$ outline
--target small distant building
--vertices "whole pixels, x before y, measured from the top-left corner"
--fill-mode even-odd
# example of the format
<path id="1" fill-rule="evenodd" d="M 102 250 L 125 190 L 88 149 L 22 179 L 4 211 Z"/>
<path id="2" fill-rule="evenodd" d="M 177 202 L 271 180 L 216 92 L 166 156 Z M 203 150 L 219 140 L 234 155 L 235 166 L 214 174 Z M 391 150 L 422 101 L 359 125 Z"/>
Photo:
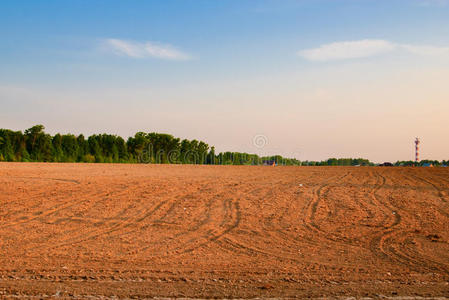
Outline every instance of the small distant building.
<path id="1" fill-rule="evenodd" d="M 272 160 L 264 160 L 263 163 L 264 166 L 276 166 L 276 161 Z"/>
<path id="2" fill-rule="evenodd" d="M 431 163 L 425 163 L 421 165 L 424 167 L 433 167 L 433 164 Z"/>
<path id="3" fill-rule="evenodd" d="M 390 167 L 394 165 L 393 164 L 389 162 L 385 162 L 381 164 L 378 165 L 381 166 L 386 166 Z"/>

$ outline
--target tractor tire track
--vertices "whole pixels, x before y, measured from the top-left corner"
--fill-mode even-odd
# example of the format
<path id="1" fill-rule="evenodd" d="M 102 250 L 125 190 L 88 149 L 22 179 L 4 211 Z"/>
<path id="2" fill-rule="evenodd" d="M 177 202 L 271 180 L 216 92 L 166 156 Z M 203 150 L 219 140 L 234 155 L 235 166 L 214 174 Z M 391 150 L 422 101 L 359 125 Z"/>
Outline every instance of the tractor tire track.
<path id="1" fill-rule="evenodd" d="M 158 203 L 154 206 L 150 208 L 145 210 L 132 218 L 130 217 L 124 219 L 116 224 L 110 224 L 105 227 L 107 228 L 98 228 L 90 231 L 86 233 L 81 233 L 75 237 L 71 237 L 59 243 L 50 246 L 45 249 L 50 250 L 70 245 L 72 246 L 81 243 L 96 239 L 103 236 L 107 236 L 109 234 L 128 227 L 132 226 L 137 223 L 141 222 L 152 215 L 168 202 L 166 200 Z M 37 248 L 42 250 L 41 246 L 37 246 L 26 250 L 29 252 L 36 250 Z"/>
<path id="2" fill-rule="evenodd" d="M 438 270 L 447 273 L 447 269 L 443 267 L 434 264 L 434 262 L 424 259 L 418 251 L 413 251 L 411 255 L 407 253 L 404 247 L 404 242 L 412 236 L 411 232 L 404 230 L 401 225 L 402 218 L 398 207 L 394 207 L 390 202 L 386 205 L 384 204 L 395 216 L 393 221 L 390 225 L 386 225 L 386 229 L 372 239 L 370 243 L 370 249 L 380 258 L 394 262 L 416 271 L 433 271 Z M 386 180 L 385 177 L 379 173 L 385 185 Z M 380 204 L 382 203 L 377 195 L 376 197 Z M 409 246 L 407 249 L 409 251 L 413 248 Z"/>
<path id="3" fill-rule="evenodd" d="M 318 206 L 321 201 L 326 201 L 328 192 L 330 187 L 331 189 L 330 182 L 335 178 L 329 178 L 324 184 L 320 185 L 316 191 L 315 191 L 313 199 L 309 202 L 306 208 L 306 213 L 304 219 L 305 223 L 305 227 L 310 231 L 312 235 L 317 234 L 322 238 L 328 241 L 338 244 L 354 247 L 358 247 L 361 245 L 355 244 L 353 240 L 342 237 L 338 237 L 330 236 L 330 233 L 322 229 L 319 224 L 316 220 L 316 214 Z M 338 181 L 342 180 L 349 176 L 351 172 L 349 171 L 343 175 L 338 177 Z"/>
<path id="4" fill-rule="evenodd" d="M 369 243 L 369 248 L 375 255 L 384 260 L 387 260 L 394 263 L 399 263 L 409 267 L 413 267 L 413 265 L 403 259 L 399 256 L 397 254 L 392 247 L 390 240 L 400 231 L 399 226 L 402 218 L 400 214 L 393 209 L 387 204 L 381 200 L 382 198 L 378 195 L 378 191 L 381 190 L 386 183 L 386 179 L 380 172 L 376 172 L 376 175 L 381 179 L 381 183 L 375 188 L 373 192 L 374 200 L 378 205 L 379 207 L 383 207 L 390 212 L 390 216 L 394 214 L 394 217 L 387 220 L 391 223 L 384 226 L 385 229 L 374 235 Z"/>

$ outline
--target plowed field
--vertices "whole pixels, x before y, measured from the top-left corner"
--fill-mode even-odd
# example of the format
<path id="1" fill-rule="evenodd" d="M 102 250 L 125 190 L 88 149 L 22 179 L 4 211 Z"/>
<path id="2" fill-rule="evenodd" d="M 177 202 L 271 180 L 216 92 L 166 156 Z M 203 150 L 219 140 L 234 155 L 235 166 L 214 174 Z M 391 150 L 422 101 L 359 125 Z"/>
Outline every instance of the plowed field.
<path id="1" fill-rule="evenodd" d="M 277 297 L 368 296 L 375 297 L 424 296 L 449 296 L 449 168 L 315 167 L 194 166 L 188 165 L 48 164 L 40 163 L 0 163 L 0 297 L 33 297 L 60 296 L 77 298 L 94 297 Z"/>

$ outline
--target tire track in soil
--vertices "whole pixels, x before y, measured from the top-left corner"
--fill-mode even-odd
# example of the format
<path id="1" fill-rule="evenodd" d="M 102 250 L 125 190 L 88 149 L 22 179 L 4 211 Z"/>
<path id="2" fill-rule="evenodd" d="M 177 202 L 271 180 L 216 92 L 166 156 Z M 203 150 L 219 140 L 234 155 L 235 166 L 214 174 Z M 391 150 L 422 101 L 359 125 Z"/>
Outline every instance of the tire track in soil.
<path id="1" fill-rule="evenodd" d="M 384 229 L 374 235 L 369 243 L 369 249 L 378 257 L 384 260 L 389 260 L 390 262 L 399 263 L 406 266 L 410 266 L 410 263 L 404 263 L 402 259 L 398 259 L 398 258 L 392 250 L 389 244 L 390 237 L 400 230 L 395 228 L 401 223 L 401 215 L 383 202 L 377 194 L 379 190 L 381 190 L 386 183 L 386 178 L 379 172 L 375 172 L 373 173 L 381 179 L 380 184 L 374 188 L 373 193 L 374 198 L 372 199 L 375 201 L 379 208 L 384 207 L 390 212 L 389 215 L 394 215 L 394 218 L 388 218 L 391 224 L 385 224 Z"/>
<path id="2" fill-rule="evenodd" d="M 234 201 L 227 199 L 222 201 L 222 203 L 217 203 L 219 195 L 210 199 L 205 206 L 201 220 L 192 227 L 188 229 L 166 238 L 162 241 L 158 241 L 158 249 L 165 243 L 174 241 L 178 242 L 182 240 L 181 245 L 173 248 L 166 249 L 162 252 L 156 253 L 151 253 L 151 256 L 163 256 L 165 257 L 187 253 L 204 246 L 218 239 L 232 230 L 238 227 L 240 222 L 241 214 L 238 201 Z M 211 214 L 214 205 L 221 207 L 222 215 L 222 219 L 215 223 L 219 223 L 217 227 L 212 229 L 202 230 L 207 226 L 213 224 L 217 216 Z M 135 255 L 142 252 L 147 251 L 154 246 L 152 242 L 152 245 L 136 249 L 127 254 Z M 171 212 L 181 202 L 177 201 L 171 205 Z M 202 240 L 202 243 L 195 245 L 185 247 L 188 245 L 196 243 Z M 156 221 L 161 221 L 169 214 L 165 214 L 163 217 Z M 227 227 L 225 226 L 229 223 L 232 223 Z M 204 231 L 203 234 L 199 232 Z"/>
<path id="3" fill-rule="evenodd" d="M 416 236 L 417 232 L 409 231 L 404 231 L 401 237 L 404 242 L 400 243 L 397 242 L 399 250 L 395 252 L 396 255 L 406 260 L 413 261 L 418 267 L 423 267 L 427 270 L 434 272 L 435 271 L 439 271 L 449 275 L 449 266 L 441 263 L 430 258 L 426 255 L 419 251 L 416 246 Z M 403 172 L 404 176 L 418 181 L 426 183 L 432 186 L 437 192 L 439 197 L 441 198 L 441 189 L 435 184 L 429 180 L 415 174 L 406 174 Z M 449 217 L 449 214 L 438 207 L 438 211 L 444 216 Z M 404 247 L 405 242 L 407 242 L 408 247 Z M 445 202 L 445 199 L 440 199 L 444 202 Z"/>
<path id="4" fill-rule="evenodd" d="M 10 223 L 0 228 L 15 228 L 19 226 L 26 225 L 33 222 L 38 222 L 38 224 L 42 224 L 49 225 L 53 224 L 58 225 L 57 221 L 51 222 L 48 218 L 52 216 L 81 205 L 84 203 L 82 201 L 78 202 L 74 202 L 70 197 L 64 197 L 52 198 L 52 202 L 56 199 L 70 199 L 72 200 L 61 201 L 61 204 L 55 205 L 48 208 L 41 208 L 41 205 L 36 205 L 32 207 L 35 208 L 40 207 L 41 209 L 32 213 L 36 217 L 28 218 L 20 222 Z M 22 246 L 21 249 L 24 250 L 24 253 L 30 252 L 30 250 L 43 249 L 49 249 L 51 246 L 44 247 L 40 246 L 29 246 L 34 243 L 31 241 L 27 241 L 26 245 Z M 71 235 L 73 239 L 73 234 L 79 233 L 79 230 L 74 229 L 70 231 L 63 231 L 62 233 L 58 233 L 58 236 L 62 234 L 63 236 L 67 235 Z M 83 198 L 95 197 L 103 193 L 91 193 L 93 194 L 84 195 Z M 29 178 L 28 176 L 23 178 Z M 66 218 L 60 218 L 63 219 L 68 219 Z"/>
<path id="5" fill-rule="evenodd" d="M 169 204 L 168 200 L 159 202 L 155 207 L 147 208 L 145 202 L 140 202 L 141 206 L 139 208 L 138 213 L 124 218 L 122 216 L 134 206 L 131 204 L 116 215 L 114 217 L 98 219 L 96 223 L 102 222 L 101 226 L 106 223 L 106 228 L 97 228 L 87 232 L 83 232 L 71 237 L 56 245 L 52 245 L 49 249 L 55 249 L 60 247 L 82 243 L 99 238 L 103 236 L 106 236 L 110 238 L 123 236 L 130 233 L 134 233 L 136 230 L 131 230 L 124 233 L 120 232 L 114 235 L 110 234 L 136 225 L 142 223 L 159 211 L 165 204 Z M 175 205 L 180 201 L 178 196 L 178 200 L 173 202 L 169 207 L 161 219 L 174 209 Z M 62 235 L 65 236 L 69 232 L 63 232 Z M 121 221 L 118 223 L 115 221 Z M 112 224 L 107 224 L 108 222 Z"/>
<path id="6" fill-rule="evenodd" d="M 377 172 L 370 170 L 369 172 L 369 176 L 372 177 L 376 178 L 376 182 L 373 187 L 372 185 L 370 192 L 369 193 L 370 197 L 368 198 L 369 200 L 369 204 L 374 207 L 376 211 L 380 210 L 383 214 L 383 218 L 380 222 L 379 220 L 379 225 L 372 225 L 372 227 L 379 228 L 385 228 L 385 224 L 390 220 L 391 220 L 392 211 L 384 205 L 378 200 L 378 196 L 376 194 L 377 191 L 386 186 L 386 179 L 378 174 Z"/>
<path id="7" fill-rule="evenodd" d="M 206 205 L 205 207 L 204 216 L 201 220 L 192 227 L 182 232 L 174 234 L 174 235 L 166 238 L 161 241 L 158 241 L 158 248 L 161 248 L 161 244 L 165 242 L 178 239 L 185 236 L 196 233 L 209 222 L 210 218 L 211 217 L 210 212 L 214 199 L 210 199 Z M 153 247 L 153 245 L 143 247 L 136 249 L 129 253 L 134 255 L 148 250 L 149 249 Z M 177 205 L 175 203 L 170 206 L 173 207 L 172 211 L 174 211 L 174 207 Z M 192 238 L 191 241 L 195 241 Z M 132 232 L 127 232 L 130 233 Z"/>
<path id="8" fill-rule="evenodd" d="M 155 220 L 151 222 L 153 224 L 147 224 L 142 227 L 142 229 L 144 229 L 156 224 L 157 224 L 167 223 L 163 220 L 166 218 L 174 211 L 181 201 L 181 199 L 185 198 L 187 194 L 185 194 L 181 196 L 178 196 L 176 200 L 172 202 L 162 215 L 162 216 Z M 135 233 L 135 230 L 131 230 L 124 232 L 120 232 L 116 234 L 112 235 L 109 235 L 109 237 L 120 237 L 134 233 Z M 137 223 L 133 223 L 132 225 L 140 223 L 147 220 L 150 215 L 146 215 L 137 219 Z M 126 226 L 125 228 L 129 227 L 130 226 Z"/>
<path id="9" fill-rule="evenodd" d="M 170 238 L 172 240 L 179 240 L 180 237 L 184 238 L 191 237 L 188 241 L 183 242 L 180 246 L 170 249 L 164 251 L 164 257 L 188 253 L 205 246 L 217 240 L 226 234 L 230 232 L 239 226 L 241 217 L 241 213 L 238 201 L 224 200 L 221 204 L 223 213 L 222 220 L 219 220 L 219 226 L 215 228 L 207 230 L 200 234 L 202 228 L 213 223 L 213 219 L 217 216 L 211 214 L 213 204 L 217 201 L 215 197 L 208 202 L 204 217 L 201 222 L 185 232 L 179 233 Z M 148 246 L 135 250 L 132 254 L 140 253 L 146 251 L 152 247 Z M 152 256 L 160 256 L 161 254 L 152 253 Z M 203 241 L 199 243 L 199 245 L 197 241 Z"/>
<path id="10" fill-rule="evenodd" d="M 162 248 L 162 244 L 163 245 L 174 240 L 178 240 L 181 238 L 185 238 L 190 235 L 196 236 L 196 235 L 201 228 L 207 225 L 210 221 L 211 217 L 210 213 L 212 205 L 214 201 L 213 199 L 206 204 L 204 216 L 199 222 L 192 227 L 188 229 L 157 241 L 158 248 Z M 161 217 L 151 222 L 154 224 L 148 224 L 143 227 L 147 228 L 157 224 L 162 224 L 166 218 L 170 216 L 173 211 L 177 208 L 182 201 L 187 195 L 191 195 L 191 192 L 178 197 L 169 207 Z M 151 248 L 153 246 L 147 246 L 146 247 L 136 248 L 126 254 L 130 255 L 135 255 Z M 177 247 L 177 248 L 165 250 L 165 256 L 179 253 L 181 248 Z M 135 230 L 129 230 L 131 231 L 120 232 L 110 237 L 120 237 L 126 235 L 135 233 Z M 223 201 L 223 210 L 226 216 L 229 205 L 228 201 Z M 194 241 L 201 239 L 201 234 L 199 237 L 193 238 L 189 240 L 184 242 L 184 244 L 196 242 Z M 222 222 L 222 226 L 226 221 L 225 217 Z M 151 244 L 156 244 L 155 240 Z M 176 215 L 172 216 L 176 218 Z M 162 253 L 157 254 L 161 255 Z"/>
<path id="11" fill-rule="evenodd" d="M 71 201 L 67 201 L 63 203 L 75 202 L 71 205 L 65 206 L 64 207 L 58 206 L 59 209 L 57 209 L 48 213 L 43 213 L 39 214 L 37 218 L 33 219 L 40 219 L 41 223 L 57 225 L 64 221 L 71 221 L 78 218 L 70 217 L 60 218 L 53 221 L 49 220 L 48 217 L 52 216 L 65 210 L 66 209 L 72 208 L 77 206 L 81 206 L 84 202 L 83 201 L 77 202 Z M 129 207 L 128 207 L 118 213 L 116 216 L 112 217 L 99 219 L 97 218 L 90 218 L 91 222 L 95 225 L 100 225 L 107 221 L 113 221 L 122 220 L 120 218 Z M 103 195 L 105 192 L 99 192 L 90 194 L 86 195 L 83 195 L 83 199 L 91 198 L 95 198 L 96 196 Z M 79 230 L 70 230 L 66 231 L 63 231 L 58 234 L 64 236 L 73 233 L 79 233 Z M 75 239 L 77 236 L 71 235 L 71 239 Z M 84 221 L 84 217 L 79 219 Z M 45 212 L 49 211 L 45 208 Z M 28 221 L 33 221 L 32 219 Z"/>
<path id="12" fill-rule="evenodd" d="M 391 245 L 389 251 L 399 260 L 405 265 L 411 268 L 419 271 L 434 272 L 441 272 L 449 275 L 449 269 L 447 266 L 443 266 L 441 263 L 428 258 L 423 256 L 420 252 L 413 247 L 411 242 L 415 242 L 413 238 L 414 235 L 412 231 L 402 231 L 388 237 L 386 244 Z M 393 244 L 397 245 L 396 249 Z M 405 247 L 406 244 L 409 247 Z"/>
<path id="13" fill-rule="evenodd" d="M 397 257 L 403 261 L 403 263 L 411 265 L 411 267 L 433 272 L 436 271 L 441 271 L 445 273 L 449 273 L 448 269 L 444 267 L 439 263 L 425 257 L 413 246 L 415 241 L 414 238 L 416 232 L 404 230 L 400 232 L 397 232 L 387 240 L 390 245 L 390 251 Z M 419 177 L 415 176 L 411 176 L 403 172 L 400 173 L 405 177 L 417 179 L 419 180 Z M 394 243 L 398 247 L 392 247 Z M 409 246 L 405 247 L 406 243 Z"/>
<path id="14" fill-rule="evenodd" d="M 275 258 L 297 262 L 301 261 L 297 258 L 298 252 L 298 242 L 303 244 L 306 243 L 313 245 L 318 245 L 317 241 L 303 237 L 299 237 L 291 234 L 287 234 L 282 228 L 282 224 L 284 216 L 291 212 L 292 204 L 298 201 L 298 185 L 295 181 L 287 187 L 283 186 L 282 193 L 285 194 L 285 193 L 294 195 L 290 201 L 287 201 L 288 205 L 282 209 L 281 213 L 275 218 L 269 220 L 265 220 L 261 223 L 271 225 L 268 227 L 262 226 L 264 229 L 264 238 L 268 238 L 271 243 L 276 243 L 276 240 L 283 244 L 288 243 L 290 247 L 283 247 L 283 250 L 292 250 L 287 252 L 283 251 L 281 254 L 278 249 L 278 251 L 274 253 L 265 251 L 257 247 L 243 243 L 232 238 L 231 237 L 218 240 L 214 242 L 225 250 L 226 250 L 232 253 L 245 253 L 251 256 L 259 254 L 271 258 L 275 257 Z M 270 198 L 274 198 L 273 201 L 277 201 L 273 190 L 269 190 Z M 338 174 L 329 178 L 329 181 L 338 176 Z M 267 234 L 270 232 L 273 232 L 277 235 Z M 281 225 L 278 228 L 274 225 Z M 299 199 L 303 201 L 304 197 Z M 262 198 L 267 198 L 267 195 Z M 342 178 L 346 176 L 343 174 Z"/>
<path id="15" fill-rule="evenodd" d="M 223 226 L 224 230 L 220 230 L 216 233 L 206 237 L 206 241 L 196 246 L 185 249 L 181 252 L 182 254 L 187 253 L 207 245 L 218 240 L 222 237 L 229 233 L 240 225 L 241 219 L 241 213 L 240 206 L 238 201 L 232 201 L 228 200 L 228 213 L 223 215 L 225 216 L 222 221 Z M 229 225 L 226 227 L 223 225 Z"/>
<path id="16" fill-rule="evenodd" d="M 223 249 L 229 252 L 239 254 L 243 253 L 252 256 L 259 254 L 269 257 L 276 257 L 284 259 L 291 259 L 286 256 L 283 256 L 267 252 L 253 246 L 247 245 L 241 241 L 237 241 L 231 237 L 226 237 L 213 242 Z M 265 218 L 263 224 L 268 223 L 272 226 L 267 228 L 263 225 L 259 227 L 264 229 L 264 238 L 269 238 L 272 243 L 276 238 L 279 239 L 279 237 L 271 235 L 267 236 L 269 232 L 273 231 L 274 225 L 273 219 L 269 222 L 265 222 Z M 268 199 L 272 199 L 275 201 L 274 191 L 270 188 L 265 194 L 264 196 L 259 198 Z M 277 219 L 282 219 L 283 215 L 284 215 L 289 211 L 289 207 L 291 207 L 293 200 L 288 202 L 290 205 L 286 208 L 282 209 L 282 213 L 280 215 Z M 249 192 L 254 192 L 254 190 L 248 189 L 245 194 Z M 278 230 L 274 230 L 277 233 L 281 233 L 281 230 L 277 229 Z M 259 192 L 263 189 L 259 188 L 255 190 Z M 286 192 L 286 190 L 283 191 Z"/>
<path id="17" fill-rule="evenodd" d="M 332 180 L 337 177 L 338 177 L 338 175 L 334 175 L 334 176 L 329 177 L 326 181 L 313 190 L 314 195 L 313 196 L 310 200 L 304 207 L 301 212 L 301 215 L 304 216 L 302 220 L 303 225 L 305 229 L 306 229 L 311 233 L 316 233 L 317 230 L 313 227 L 309 225 L 310 221 L 307 220 L 310 219 L 310 215 L 309 210 L 310 212 L 311 207 L 316 199 L 319 190 L 325 187 Z M 315 245 L 319 244 L 319 242 L 312 238 L 308 238 L 309 242 L 311 242 L 311 244 Z M 343 178 L 346 174 L 342 176 L 339 177 Z M 322 232 L 317 232 L 320 233 Z"/>
<path id="18" fill-rule="evenodd" d="M 445 175 L 443 175 L 438 173 L 434 173 L 431 175 L 435 175 L 433 176 L 438 177 L 438 179 L 446 184 L 446 185 L 449 184 L 449 179 L 447 174 Z"/>
<path id="19" fill-rule="evenodd" d="M 313 234 L 318 234 L 322 238 L 333 243 L 348 246 L 360 248 L 360 244 L 356 244 L 351 240 L 346 238 L 340 237 L 331 237 L 328 232 L 322 230 L 320 226 L 315 219 L 318 206 L 322 200 L 326 201 L 330 186 L 330 182 L 336 177 L 339 179 L 336 180 L 341 180 L 351 175 L 350 170 L 343 175 L 339 177 L 337 176 L 329 178 L 325 183 L 318 187 L 314 193 L 314 197 L 312 199 L 308 204 L 305 209 L 304 225 L 307 230 Z"/>
<path id="20" fill-rule="evenodd" d="M 298 243 L 302 244 L 306 243 L 310 245 L 316 246 L 318 243 L 310 238 L 302 237 L 298 237 L 298 235 L 287 233 L 285 229 L 293 224 L 288 221 L 284 221 L 286 215 L 288 217 L 293 210 L 293 205 L 305 200 L 301 196 L 298 190 L 298 184 L 295 182 L 281 192 L 293 195 L 288 203 L 286 207 L 284 207 L 279 215 L 276 219 L 271 222 L 264 222 L 272 225 L 266 231 L 273 232 L 276 234 L 268 236 L 271 242 L 274 239 L 278 240 L 284 244 L 288 243 L 290 247 L 283 247 L 283 256 L 281 256 L 277 253 L 272 253 L 268 252 L 248 246 L 246 246 L 248 249 L 252 249 L 260 253 L 264 253 L 273 257 L 297 261 L 299 261 L 295 258 L 291 258 L 292 254 L 293 256 L 297 255 L 300 250 L 297 244 Z M 240 245 L 241 249 L 245 246 Z M 278 222 L 273 222 L 276 220 Z M 278 225 L 277 227 L 273 225 Z M 284 251 L 289 250 L 291 251 Z"/>
<path id="21" fill-rule="evenodd" d="M 374 204 L 372 198 L 374 198 L 373 194 L 374 190 L 372 189 L 368 192 L 364 192 L 364 195 L 368 193 L 369 197 L 361 197 L 357 195 L 350 197 L 351 204 L 354 204 L 358 206 L 361 212 L 363 212 L 367 215 L 370 220 L 374 218 L 377 214 L 379 207 Z M 375 177 L 372 171 L 368 170 L 368 176 L 360 176 L 365 180 L 361 183 L 358 184 L 340 185 L 337 186 L 352 187 L 357 187 L 356 191 L 359 191 L 361 187 L 376 187 L 381 183 L 379 179 L 380 178 L 376 178 L 376 184 L 370 184 L 371 178 Z M 359 247 L 363 247 L 363 242 L 356 237 L 350 238 L 337 235 L 337 232 L 334 231 L 335 239 L 339 240 L 340 239 L 346 241 L 347 244 Z M 382 227 L 382 225 L 378 225 L 366 224 L 363 219 L 359 219 L 355 226 Z M 335 211 L 333 214 L 337 216 L 337 212 L 345 209 L 341 209 L 337 206 Z M 384 219 L 388 218 L 387 213 L 383 212 L 385 216 Z M 351 176 L 355 179 L 359 177 Z M 358 213 L 357 215 L 359 216 L 362 214 Z M 373 209 L 369 207 L 375 207 Z M 338 223 L 338 221 L 335 222 Z"/>
<path id="22" fill-rule="evenodd" d="M 282 259 L 292 260 L 297 261 L 297 259 L 291 259 L 290 257 L 272 253 L 265 251 L 253 246 L 246 245 L 241 241 L 237 241 L 232 237 L 225 237 L 221 239 L 214 239 L 213 242 L 221 248 L 231 253 L 236 254 L 241 254 L 243 253 L 252 256 L 259 255 L 263 255 L 270 258 L 275 257 Z M 270 236 L 270 240 L 275 237 Z"/>
<path id="23" fill-rule="evenodd" d="M 294 262 L 299 262 L 302 261 L 296 258 L 283 255 L 280 255 L 277 253 L 268 252 L 255 247 L 248 246 L 240 243 L 230 238 L 224 237 L 224 238 L 213 241 L 221 248 L 231 253 L 235 254 L 239 254 L 244 253 L 250 256 L 262 255 L 268 258 L 276 258 L 282 260 L 286 260 Z"/>
<path id="24" fill-rule="evenodd" d="M 45 211 L 41 211 L 33 212 L 35 216 L 31 218 L 23 219 L 25 220 L 19 220 L 24 216 L 20 216 L 10 223 L 0 226 L 0 229 L 13 227 L 16 226 L 26 224 L 41 218 L 50 216 L 56 213 L 65 209 L 70 208 L 78 204 L 79 203 L 73 203 L 72 199 L 68 198 L 70 199 L 49 208 L 46 208 Z M 77 180 L 63 179 L 56 178 L 34 177 L 9 177 L 7 178 L 22 179 L 45 180 L 49 180 L 72 183 L 79 184 L 81 183 Z M 37 204 L 36 208 L 40 207 Z"/>
<path id="25" fill-rule="evenodd" d="M 437 193 L 438 197 L 444 205 L 444 206 L 448 206 L 449 202 L 446 198 L 447 197 L 445 194 L 445 190 L 441 188 L 437 185 L 431 181 L 415 174 L 411 174 L 408 176 L 414 178 L 417 180 L 425 183 L 431 186 Z M 442 209 L 438 205 L 438 209 L 441 214 L 449 218 L 449 209 L 448 207 L 448 211 Z"/>
<path id="26" fill-rule="evenodd" d="M 240 254 L 244 253 L 250 256 L 262 255 L 268 258 L 276 258 L 282 260 L 286 260 L 294 262 L 301 262 L 298 258 L 294 257 L 294 253 L 288 252 L 270 252 L 266 251 L 254 246 L 247 245 L 243 242 L 234 240 L 236 239 L 231 236 L 229 237 L 225 237 L 221 239 L 214 240 L 214 243 L 218 245 L 222 249 L 234 254 Z M 283 240 L 281 242 L 290 242 L 291 245 L 291 240 L 304 242 L 305 241 L 287 235 L 287 239 L 280 237 L 278 238 Z M 269 236 L 271 242 L 273 242 L 273 238 L 277 238 L 273 235 Z M 285 233 L 277 229 L 276 232 L 281 233 L 285 235 Z M 266 236 L 263 237 L 267 238 Z"/>
<path id="27" fill-rule="evenodd" d="M 80 235 L 66 239 L 63 241 L 45 248 L 47 250 L 51 250 L 69 245 L 73 245 L 89 241 L 108 234 L 133 225 L 141 222 L 152 215 L 169 201 L 165 200 L 158 203 L 154 206 L 150 208 L 145 210 L 139 214 L 132 217 L 123 218 L 121 223 L 114 224 L 102 229 L 98 228 L 90 231 L 86 233 L 80 233 Z M 26 250 L 29 252 L 39 249 L 42 250 L 43 247 L 37 246 Z M 119 211 L 119 216 L 121 213 Z M 126 211 L 127 209 L 123 210 Z"/>
<path id="28" fill-rule="evenodd" d="M 277 236 L 270 236 L 270 240 L 273 238 L 278 238 L 284 245 L 287 241 L 290 245 L 290 247 L 283 247 L 283 250 L 292 250 L 292 252 L 284 252 L 284 256 L 281 256 L 276 253 L 271 253 L 270 256 L 295 261 L 299 260 L 296 258 L 291 258 L 298 255 L 299 248 L 296 243 L 304 244 L 305 243 L 314 246 L 318 246 L 321 242 L 317 240 L 310 236 L 303 236 L 299 237 L 296 235 L 287 233 L 282 229 L 282 225 L 280 229 L 273 229 Z M 282 210 L 282 212 L 278 218 L 276 218 L 279 224 L 282 223 L 284 216 L 288 214 L 291 210 L 292 204 L 299 200 L 304 201 L 304 198 L 301 197 L 297 190 L 297 184 L 294 184 L 290 193 L 296 195 L 289 203 L 287 207 Z M 340 180 L 345 178 L 352 174 L 349 172 L 339 177 Z M 339 176 L 337 175 L 331 177 L 325 182 L 332 182 L 334 178 Z M 302 211 L 304 212 L 311 203 L 309 202 Z M 341 241 L 336 240 L 332 238 L 332 242 L 341 243 Z M 324 189 L 326 186 L 322 185 L 317 188 L 320 189 Z M 328 189 L 325 193 L 326 195 L 329 191 Z M 269 224 L 274 224 L 273 220 L 271 223 Z M 284 194 L 287 191 L 283 190 Z M 261 251 L 263 253 L 269 253 Z M 256 249 L 259 251 L 261 249 Z M 304 216 L 304 213 L 301 214 Z M 321 232 L 325 232 L 321 230 Z"/>
<path id="29" fill-rule="evenodd" d="M 25 179 L 42 180 L 48 180 L 64 182 L 74 183 L 79 185 L 80 183 L 81 185 L 80 181 L 71 179 L 54 178 L 40 177 L 9 177 L 7 178 L 21 179 Z"/>
<path id="30" fill-rule="evenodd" d="M 438 270 L 447 273 L 447 269 L 436 265 L 433 261 L 422 258 L 419 252 L 415 251 L 413 256 L 408 255 L 406 251 L 404 251 L 404 242 L 408 240 L 412 234 L 412 232 L 401 229 L 402 216 L 399 212 L 400 208 L 394 207 L 391 203 L 387 204 L 383 203 L 377 195 L 376 192 L 381 189 L 385 185 L 386 179 L 382 174 L 378 173 L 378 174 L 382 179 L 382 183 L 376 190 L 374 194 L 379 205 L 383 205 L 389 209 L 395 215 L 393 222 L 385 227 L 387 229 L 376 235 L 370 242 L 369 246 L 371 251 L 380 258 L 394 262 L 419 272 L 424 271 L 428 272 Z M 407 250 L 411 249 L 410 245 Z"/>
<path id="31" fill-rule="evenodd" d="M 51 207 L 42 212 L 43 211 L 34 212 L 35 216 L 31 218 L 28 218 L 22 221 L 18 221 L 21 217 L 17 218 L 15 223 L 10 223 L 0 226 L 0 229 L 8 228 L 17 226 L 27 224 L 40 219 L 48 217 L 66 209 L 72 208 L 73 207 L 77 205 L 79 205 L 79 203 L 73 203 L 72 199 L 67 201 L 65 201 L 58 205 L 54 206 Z"/>

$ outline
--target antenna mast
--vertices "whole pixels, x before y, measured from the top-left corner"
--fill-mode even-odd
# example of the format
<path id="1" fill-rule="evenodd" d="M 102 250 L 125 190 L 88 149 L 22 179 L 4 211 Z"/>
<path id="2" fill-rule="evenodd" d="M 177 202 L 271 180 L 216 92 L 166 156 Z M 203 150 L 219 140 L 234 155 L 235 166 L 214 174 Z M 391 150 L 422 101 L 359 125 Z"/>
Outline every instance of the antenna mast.
<path id="1" fill-rule="evenodd" d="M 419 148 L 420 140 L 421 139 L 417 138 L 415 140 L 415 163 L 418 164 L 419 162 Z"/>

